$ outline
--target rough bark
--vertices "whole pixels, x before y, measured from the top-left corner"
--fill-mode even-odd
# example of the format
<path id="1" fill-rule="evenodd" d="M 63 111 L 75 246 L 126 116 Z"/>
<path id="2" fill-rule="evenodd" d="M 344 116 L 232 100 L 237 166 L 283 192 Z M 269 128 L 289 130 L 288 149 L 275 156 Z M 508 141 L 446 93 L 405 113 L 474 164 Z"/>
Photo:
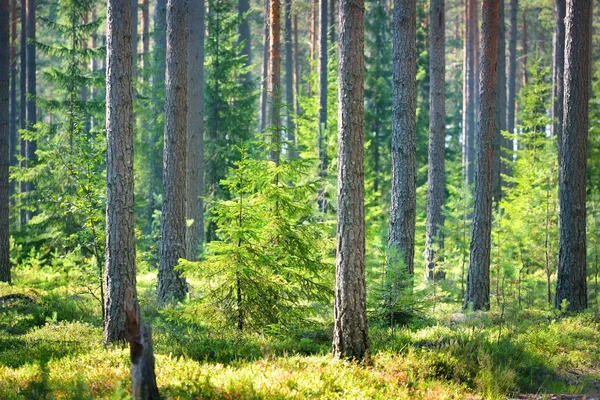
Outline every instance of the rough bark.
<path id="1" fill-rule="evenodd" d="M 20 10 L 21 29 L 20 36 L 20 97 L 19 104 L 20 108 L 19 121 L 20 129 L 22 130 L 26 129 L 26 71 L 27 67 L 26 60 L 26 45 L 27 41 L 26 36 L 26 27 L 27 23 L 26 14 L 26 0 L 22 0 Z M 20 156 L 22 161 L 20 161 L 20 167 L 23 168 L 27 166 L 26 142 L 21 136 L 20 143 Z M 26 212 L 22 207 L 19 211 L 19 223 L 22 229 L 26 223 Z M 27 192 L 27 183 L 24 181 L 19 181 L 19 191 L 22 196 Z M 21 199 L 21 205 L 24 205 L 24 199 Z"/>
<path id="2" fill-rule="evenodd" d="M 489 274 L 492 213 L 492 175 L 494 151 L 496 74 L 499 25 L 499 0 L 484 0 L 482 10 L 482 56 L 480 61 L 479 102 L 477 133 L 477 162 L 475 186 L 473 223 L 467 284 L 464 307 L 472 306 L 476 310 L 489 310 L 490 282 Z"/>
<path id="3" fill-rule="evenodd" d="M 187 0 L 168 0 L 167 7 L 167 42 L 166 65 L 166 100 L 164 137 L 163 186 L 163 197 L 160 250 L 160 258 L 158 276 L 158 299 L 163 302 L 183 300 L 186 293 L 186 283 L 180 272 L 175 270 L 178 260 L 185 257 L 185 233 L 186 229 L 185 210 L 185 190 L 187 115 L 186 93 L 187 79 L 187 67 L 185 62 L 187 55 L 188 17 Z"/>
<path id="4" fill-rule="evenodd" d="M 388 248 L 390 252 L 390 264 L 394 266 L 402 264 L 405 270 L 411 275 L 414 271 L 414 254 L 416 203 L 416 47 L 416 0 L 394 0 L 393 19 L 393 30 L 394 34 L 393 45 L 392 120 L 392 177 L 390 219 L 388 242 Z M 394 282 L 395 287 L 400 282 Z"/>
<path id="5" fill-rule="evenodd" d="M 565 32 L 564 97 L 563 131 L 561 141 L 562 149 L 559 160 L 559 199 L 560 209 L 559 256 L 555 302 L 556 308 L 561 307 L 563 300 L 569 301 L 568 309 L 578 311 L 587 308 L 586 255 L 586 185 L 587 139 L 589 124 L 590 72 L 591 42 L 591 26 L 592 0 L 567 0 L 566 5 Z"/>
<path id="6" fill-rule="evenodd" d="M 292 114 L 295 110 L 294 95 L 294 64 L 293 41 L 292 13 L 291 0 L 285 0 L 284 6 L 285 20 L 285 74 L 286 96 L 286 105 L 287 121 L 286 125 L 287 129 L 287 139 L 290 146 L 289 154 L 290 158 L 294 159 L 298 158 L 298 155 L 296 147 L 296 139 L 294 129 L 294 123 Z"/>
<path id="7" fill-rule="evenodd" d="M 281 108 L 281 88 L 280 81 L 281 59 L 281 34 L 281 18 L 280 0 L 269 0 L 270 4 L 269 23 L 269 36 L 270 40 L 269 53 L 269 75 L 268 86 L 270 106 L 270 112 L 272 131 L 270 158 L 277 163 L 279 162 L 281 150 L 280 124 Z"/>
<path id="8" fill-rule="evenodd" d="M 555 7 L 556 25 L 553 34 L 553 79 L 552 102 L 552 117 L 553 121 L 552 130 L 552 134 L 557 136 L 559 145 L 559 155 L 562 129 L 563 107 L 564 67 L 565 28 L 566 0 L 555 0 Z"/>
<path id="9" fill-rule="evenodd" d="M 26 51 L 27 55 L 27 129 L 32 130 L 37 121 L 36 108 L 36 102 L 35 97 L 37 93 L 36 88 L 36 46 L 35 42 L 36 38 L 36 0 L 27 0 L 27 21 L 26 25 L 27 37 Z M 35 140 L 26 142 L 26 154 L 29 166 L 35 163 L 36 157 L 37 144 Z M 27 182 L 27 192 L 33 190 L 33 182 Z M 28 221 L 32 215 L 32 211 L 27 211 L 26 218 Z"/>
<path id="10" fill-rule="evenodd" d="M 499 0 L 499 30 L 497 54 L 497 69 L 496 92 L 495 123 L 494 153 L 493 172 L 493 183 L 492 194 L 494 202 L 499 203 L 502 197 L 502 182 L 501 173 L 507 172 L 500 158 L 504 158 L 508 155 L 504 151 L 504 145 L 506 142 L 502 135 L 502 131 L 506 130 L 506 75 L 505 71 L 506 67 L 505 61 L 506 57 L 506 51 L 504 11 L 504 0 Z"/>
<path id="11" fill-rule="evenodd" d="M 203 99 L 204 77 L 204 27 L 205 23 L 204 0 L 197 0 L 189 6 L 189 15 L 194 24 L 189 24 L 189 32 L 187 62 L 188 71 L 187 96 L 188 109 L 187 118 L 187 143 L 186 166 L 186 221 L 194 221 L 186 229 L 186 259 L 194 261 L 204 240 L 204 216 L 203 211 L 204 181 L 204 103 Z"/>
<path id="12" fill-rule="evenodd" d="M 364 84 L 364 0 L 340 0 L 339 39 L 339 57 L 338 94 L 340 99 L 338 113 L 338 207 L 336 277 L 334 316 L 333 353 L 335 357 L 363 360 L 368 358 L 368 332 L 366 307 L 365 254 L 365 237 L 363 144 Z"/>
<path id="13" fill-rule="evenodd" d="M 427 208 L 426 235 L 426 279 L 432 279 L 443 278 L 443 272 L 435 270 L 437 263 L 443 260 L 444 239 L 442 230 L 444 223 L 444 216 L 442 212 L 442 207 L 444 202 L 445 176 L 445 30 L 445 7 L 444 0 L 430 0 L 430 7 L 429 45 L 430 51 L 430 113 L 429 130 Z"/>
<path id="14" fill-rule="evenodd" d="M 133 133 L 133 101 L 131 35 L 131 8 L 130 3 L 117 0 L 109 0 L 107 4 L 107 51 L 106 98 L 107 172 L 106 225 L 106 254 L 104 343 L 126 340 L 129 336 L 125 308 L 127 296 L 135 298 L 136 282 L 136 258 L 134 204 Z"/>
<path id="15" fill-rule="evenodd" d="M 248 19 L 248 13 L 250 9 L 250 4 L 249 0 L 238 0 L 238 14 L 240 18 L 242 18 L 240 23 L 238 27 L 239 39 L 243 45 L 241 53 L 242 56 L 245 57 L 246 65 L 251 65 L 251 36 L 250 27 Z M 243 75 L 244 82 L 250 83 L 252 78 L 250 72 L 248 72 Z"/>
<path id="16" fill-rule="evenodd" d="M 328 79 L 327 62 L 328 57 L 327 40 L 327 0 L 319 0 L 319 57 L 318 61 L 319 75 L 319 89 L 318 93 L 319 101 L 318 132 L 319 175 L 319 178 L 326 179 L 328 165 L 327 146 L 327 98 L 328 92 L 327 83 Z M 325 211 L 326 206 L 324 190 L 321 188 L 319 195 L 319 207 L 320 211 Z"/>
<path id="17" fill-rule="evenodd" d="M 9 221 L 9 113 L 10 50 L 9 23 L 9 0 L 0 0 L 0 281 L 5 282 L 11 282 L 10 264 Z"/>
<path id="18" fill-rule="evenodd" d="M 16 50 L 17 32 L 17 0 L 11 0 L 11 25 L 10 48 L 10 108 L 10 121 L 9 144 L 9 165 L 13 167 L 17 166 L 16 150 L 17 146 L 17 91 L 16 87 L 17 77 L 17 54 Z M 9 182 L 9 195 L 11 198 L 11 207 L 15 204 L 13 195 L 15 194 L 15 182 L 12 178 Z"/>

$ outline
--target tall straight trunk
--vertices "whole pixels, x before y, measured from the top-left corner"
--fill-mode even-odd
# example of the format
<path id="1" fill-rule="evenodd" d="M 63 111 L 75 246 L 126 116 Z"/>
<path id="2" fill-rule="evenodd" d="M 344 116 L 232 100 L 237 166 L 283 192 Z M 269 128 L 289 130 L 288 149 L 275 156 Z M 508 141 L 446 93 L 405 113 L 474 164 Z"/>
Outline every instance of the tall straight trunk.
<path id="1" fill-rule="evenodd" d="M 328 79 L 327 74 L 328 51 L 327 46 L 327 0 L 319 0 L 319 94 L 318 142 L 319 164 L 319 178 L 326 179 L 328 165 L 327 146 L 327 98 L 328 92 L 327 83 Z M 321 188 L 319 198 L 319 209 L 325 212 L 325 197 L 324 190 Z"/>
<path id="2" fill-rule="evenodd" d="M 9 4 L 9 0 L 0 0 L 0 281 L 5 282 L 11 282 L 10 262 L 9 223 L 9 109 L 10 54 L 9 15 L 10 15 Z"/>
<path id="3" fill-rule="evenodd" d="M 504 0 L 499 0 L 499 30 L 497 54 L 497 70 L 496 91 L 495 124 L 494 152 L 493 175 L 493 186 L 492 191 L 493 201 L 499 203 L 502 197 L 502 184 L 501 173 L 505 173 L 506 169 L 504 168 L 501 158 L 508 156 L 504 151 L 504 145 L 505 141 L 501 132 L 506 130 L 506 68 L 505 62 L 506 58 L 505 24 L 504 13 Z"/>
<path id="4" fill-rule="evenodd" d="M 142 0 L 142 49 L 143 55 L 142 64 L 144 70 L 148 70 L 149 44 L 150 40 L 149 27 L 149 0 Z"/>
<path id="5" fill-rule="evenodd" d="M 319 0 L 311 0 L 310 28 L 309 33 L 309 72 L 312 71 L 312 61 L 316 58 L 317 26 L 317 16 L 318 10 L 317 12 L 318 4 Z"/>
<path id="6" fill-rule="evenodd" d="M 179 259 L 185 257 L 185 241 L 186 223 L 185 202 L 186 180 L 182 179 L 186 172 L 187 103 L 187 65 L 182 61 L 187 59 L 188 19 L 187 0 L 168 0 L 167 9 L 167 42 L 166 65 L 166 97 L 164 143 L 163 201 L 161 225 L 162 235 L 160 243 L 160 255 L 157 294 L 160 301 L 165 302 L 182 300 L 186 293 L 186 281 L 175 268 Z"/>
<path id="7" fill-rule="evenodd" d="M 259 131 L 263 131 L 267 125 L 268 87 L 269 65 L 269 52 L 270 44 L 269 35 L 270 37 L 269 22 L 270 0 L 265 0 L 264 17 L 263 42 L 262 72 L 261 75 L 261 88 L 259 118 Z"/>
<path id="8" fill-rule="evenodd" d="M 16 147 L 17 149 L 17 90 L 16 86 L 17 78 L 17 53 L 16 49 L 17 37 L 17 0 L 11 0 L 11 25 L 10 48 L 10 108 L 10 121 L 9 144 L 9 165 L 13 167 L 17 167 Z M 9 182 L 9 196 L 12 196 L 11 205 L 14 205 L 14 198 L 12 197 L 15 193 L 15 181 L 11 179 Z"/>
<path id="9" fill-rule="evenodd" d="M 368 331 L 366 305 L 365 255 L 364 168 L 363 164 L 364 156 L 363 129 L 364 107 L 364 0 L 340 0 L 339 29 L 339 54 L 338 95 L 340 100 L 338 114 L 338 196 L 336 278 L 334 314 L 333 353 L 335 357 L 355 359 L 359 361 L 369 357 Z"/>
<path id="10" fill-rule="evenodd" d="M 136 287 L 136 256 L 135 237 L 133 147 L 133 96 L 132 67 L 133 63 L 131 41 L 131 10 L 130 3 L 117 0 L 108 0 L 107 9 L 107 51 L 106 96 L 107 170 L 106 217 L 106 272 L 105 279 L 106 295 L 105 300 L 104 343 L 127 340 L 129 330 L 125 310 L 125 305 L 128 297 L 135 299 Z"/>
<path id="11" fill-rule="evenodd" d="M 300 108 L 299 103 L 300 89 L 299 66 L 299 55 L 298 32 L 298 19 L 296 13 L 293 18 L 293 22 L 294 52 L 294 86 L 295 94 L 294 98 L 295 102 L 294 107 L 296 115 L 300 115 Z"/>
<path id="12" fill-rule="evenodd" d="M 560 146 L 561 140 L 563 112 L 564 64 L 565 28 L 566 0 L 555 0 L 555 7 L 556 25 L 553 34 L 553 74 L 552 107 L 552 117 L 553 121 L 552 130 L 552 134 L 558 136 L 559 150 L 560 155 Z"/>
<path id="13" fill-rule="evenodd" d="M 330 41 L 332 44 L 336 42 L 335 15 L 336 15 L 335 11 L 336 9 L 335 4 L 336 6 L 336 0 L 330 0 L 329 9 L 329 29 Z"/>
<path id="14" fill-rule="evenodd" d="M 567 0 L 566 5 L 565 33 L 564 92 L 563 132 L 561 139 L 562 149 L 559 160 L 559 201 L 560 209 L 559 256 L 555 303 L 556 308 L 562 307 L 563 301 L 568 301 L 568 310 L 577 311 L 587 308 L 586 233 L 586 187 L 587 139 L 589 124 L 589 109 L 591 68 L 591 30 L 592 0 Z"/>
<path id="15" fill-rule="evenodd" d="M 473 223 L 467 284 L 464 306 L 468 307 L 472 306 L 474 310 L 488 310 L 490 305 L 490 279 L 489 274 L 492 213 L 492 174 L 494 153 L 496 72 L 498 51 L 499 17 L 499 0 L 484 0 L 482 10 L 482 56 L 480 61 L 479 102 L 477 133 L 477 162 L 475 186 Z"/>
<path id="16" fill-rule="evenodd" d="M 241 54 L 245 57 L 246 65 L 251 65 L 251 34 L 250 27 L 248 19 L 248 13 L 250 9 L 250 4 L 249 0 L 238 0 L 238 14 L 241 19 L 241 21 L 238 26 L 239 39 L 242 44 L 242 49 Z M 250 71 L 244 74 L 243 78 L 246 83 L 250 83 L 252 78 Z"/>
<path id="17" fill-rule="evenodd" d="M 80 100 L 83 105 L 88 101 L 88 95 L 89 87 L 86 85 L 81 85 L 80 92 Z M 90 117 L 85 117 L 84 124 L 83 128 L 84 132 L 90 132 L 91 126 L 91 122 Z M 81 38 L 81 45 L 82 49 L 88 49 L 88 36 Z M 89 14 L 86 10 L 83 15 L 83 23 L 87 25 L 89 22 Z M 86 66 L 86 62 L 82 62 L 82 70 L 85 70 Z"/>
<path id="18" fill-rule="evenodd" d="M 26 0 L 21 0 L 20 15 L 21 24 L 20 41 L 20 94 L 19 109 L 20 107 L 19 121 L 20 129 L 22 130 L 26 129 L 26 104 L 27 100 L 26 93 L 26 75 L 27 65 L 26 42 L 27 44 L 26 31 L 27 22 L 26 13 L 27 8 L 26 4 Z M 20 143 L 20 156 L 21 158 L 20 167 L 23 168 L 27 166 L 27 143 L 21 136 Z M 22 208 L 19 211 L 19 224 L 22 229 L 26 225 L 26 210 Z M 27 192 L 27 183 L 24 181 L 19 181 L 19 191 L 22 196 Z M 21 206 L 25 205 L 25 199 L 21 198 Z"/>
<path id="19" fill-rule="evenodd" d="M 414 254 L 416 203 L 416 47 L 416 0 L 394 0 L 393 17 L 393 45 L 392 120 L 392 178 L 390 218 L 388 241 L 388 248 L 390 252 L 390 266 L 394 267 L 401 264 L 410 275 L 414 272 Z M 396 290 L 400 282 L 394 282 Z"/>
<path id="20" fill-rule="evenodd" d="M 436 271 L 436 264 L 443 259 L 444 240 L 443 233 L 444 218 L 442 207 L 444 202 L 445 176 L 445 45 L 445 5 L 444 0 L 430 0 L 429 50 L 430 60 L 430 113 L 428 159 L 427 217 L 426 226 L 426 279 L 442 278 L 443 274 Z"/>
<path id="21" fill-rule="evenodd" d="M 516 78 L 517 56 L 517 22 L 518 0 L 510 0 L 510 27 L 508 53 L 508 68 L 507 91 L 507 111 L 506 130 L 513 135 L 515 132 L 515 119 L 516 97 Z M 512 140 L 507 140 L 506 145 L 512 162 L 512 151 L 514 151 L 514 145 Z M 507 166 L 507 175 L 512 175 L 511 170 L 511 162 Z"/>
<path id="22" fill-rule="evenodd" d="M 475 167 L 474 162 L 473 151 L 475 131 L 475 113 L 476 91 L 475 87 L 476 77 L 476 40 L 477 32 L 476 28 L 477 24 L 477 0 L 466 0 L 465 11 L 465 40 L 463 60 L 463 107 L 462 158 L 466 185 L 471 185 L 474 180 L 474 171 Z"/>
<path id="23" fill-rule="evenodd" d="M 132 77 L 133 75 L 134 90 L 135 92 L 135 85 L 137 74 L 138 48 L 138 0 L 131 0 L 131 5 L 132 11 L 131 18 L 132 16 L 131 25 L 131 34 L 132 36 L 131 41 L 133 62 Z"/>
<path id="24" fill-rule="evenodd" d="M 151 153 L 149 158 L 150 180 L 148 188 L 148 204 L 146 228 L 146 233 L 149 234 L 152 229 L 154 211 L 157 206 L 155 201 L 155 197 L 162 192 L 161 188 L 162 176 L 162 158 L 160 149 L 162 144 L 160 140 L 161 134 L 157 127 L 164 111 L 165 105 L 164 99 L 166 64 L 166 0 L 157 0 L 154 17 L 154 68 L 152 96 L 154 127 L 151 133 L 150 145 Z"/>
<path id="25" fill-rule="evenodd" d="M 294 129 L 294 123 L 292 115 L 295 109 L 294 98 L 294 64 L 293 41 L 292 13 L 291 0 L 285 0 L 285 7 L 284 11 L 285 15 L 285 73 L 286 89 L 287 137 L 288 142 L 291 147 L 289 153 L 290 158 L 295 159 L 297 158 L 296 139 Z"/>
<path id="26" fill-rule="evenodd" d="M 270 95 L 271 108 L 270 113 L 272 129 L 272 145 L 270 154 L 270 158 L 277 163 L 279 162 L 281 150 L 281 125 L 280 121 L 281 111 L 281 88 L 280 81 L 281 59 L 281 48 L 280 39 L 281 23 L 280 18 L 281 14 L 280 5 L 280 0 L 269 0 L 270 4 L 270 11 L 269 36 L 270 40 L 269 55 L 269 78 L 268 87 Z"/>
<path id="27" fill-rule="evenodd" d="M 26 47 L 27 61 L 27 128 L 32 131 L 37 120 L 36 109 L 36 101 L 35 97 L 37 93 L 36 88 L 36 47 L 35 43 L 36 37 L 36 0 L 27 0 L 27 43 Z M 36 157 L 37 144 L 35 140 L 27 141 L 26 148 L 26 153 L 29 167 L 35 163 Z M 33 191 L 33 182 L 27 182 L 27 192 Z M 27 211 L 26 218 L 28 221 L 32 215 L 32 211 Z"/>
<path id="28" fill-rule="evenodd" d="M 522 55 L 521 59 L 522 79 L 522 87 L 526 87 L 528 78 L 527 73 L 528 46 L 527 28 L 526 9 L 523 9 L 522 16 Z"/>
<path id="29" fill-rule="evenodd" d="M 194 261 L 204 240 L 204 216 L 203 211 L 204 181 L 204 103 L 203 99 L 204 77 L 204 27 L 205 23 L 204 0 L 190 1 L 189 14 L 190 20 L 196 22 L 188 25 L 189 31 L 187 59 L 188 74 L 187 79 L 187 143 L 186 166 L 186 221 L 194 221 L 186 228 L 186 259 Z"/>

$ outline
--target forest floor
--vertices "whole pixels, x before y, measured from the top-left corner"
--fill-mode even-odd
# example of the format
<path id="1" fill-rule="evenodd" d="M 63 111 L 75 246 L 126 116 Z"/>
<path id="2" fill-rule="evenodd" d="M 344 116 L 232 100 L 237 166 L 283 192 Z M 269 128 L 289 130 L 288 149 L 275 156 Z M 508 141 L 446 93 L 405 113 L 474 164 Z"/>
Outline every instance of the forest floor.
<path id="1" fill-rule="evenodd" d="M 520 310 L 503 313 L 461 314 L 459 304 L 443 304 L 436 307 L 435 318 L 419 319 L 402 328 L 370 327 L 372 361 L 366 366 L 335 360 L 330 356 L 331 328 L 328 324 L 264 335 L 218 331 L 176 319 L 168 310 L 159 312 L 152 298 L 152 274 L 139 277 L 140 298 L 143 316 L 152 324 L 158 386 L 163 398 L 200 399 L 387 399 L 598 399 L 600 391 L 600 330 L 591 313 L 576 316 L 556 315 L 551 312 Z M 102 346 L 102 328 L 99 303 L 82 285 L 70 284 L 72 277 L 39 267 L 30 270 L 17 269 L 13 286 L 0 285 L 0 399 L 54 399 L 129 398 L 129 356 L 127 346 Z M 551 394 L 587 395 L 557 397 Z"/>

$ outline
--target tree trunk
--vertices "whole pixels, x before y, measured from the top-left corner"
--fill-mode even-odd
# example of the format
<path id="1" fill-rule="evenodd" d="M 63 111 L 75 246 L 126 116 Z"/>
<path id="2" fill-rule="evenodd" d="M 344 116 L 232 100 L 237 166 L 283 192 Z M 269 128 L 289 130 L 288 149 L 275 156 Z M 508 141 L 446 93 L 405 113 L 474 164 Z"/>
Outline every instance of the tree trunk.
<path id="1" fill-rule="evenodd" d="M 129 336 L 125 308 L 127 295 L 135 299 L 136 281 L 136 258 L 134 204 L 133 136 L 133 101 L 131 37 L 131 10 L 130 3 L 117 0 L 109 0 L 107 6 L 107 52 L 106 97 L 107 172 L 106 225 L 106 272 L 105 281 L 106 293 L 105 304 L 104 343 L 126 340 Z"/>
<path id="2" fill-rule="evenodd" d="M 149 55 L 149 43 L 150 39 L 149 30 L 149 0 L 142 0 L 142 44 L 143 48 L 142 63 L 143 68 L 146 72 L 144 74 L 145 76 L 149 66 L 147 62 Z M 146 79 L 146 76 L 143 78 Z"/>
<path id="3" fill-rule="evenodd" d="M 166 98 L 164 142 L 164 156 L 162 221 L 161 225 L 162 235 L 160 243 L 160 258 L 158 276 L 158 299 L 163 302 L 183 300 L 186 293 L 186 283 L 180 272 L 174 269 L 179 259 L 185 257 L 185 234 L 186 230 L 185 193 L 187 114 L 186 88 L 187 84 L 187 67 L 183 60 L 187 60 L 188 12 L 186 0 L 168 0 L 167 11 Z"/>
<path id="4" fill-rule="evenodd" d="M 393 46 L 392 125 L 392 186 L 388 243 L 390 268 L 402 265 L 409 274 L 414 273 L 414 254 L 416 203 L 416 95 L 416 4 L 415 0 L 394 0 L 393 17 L 393 29 L 394 35 Z M 396 290 L 400 282 L 393 282 Z"/>
<path id="5" fill-rule="evenodd" d="M 564 68 L 564 62 L 565 30 L 566 0 L 556 0 L 555 5 L 556 25 L 553 34 L 553 74 L 552 107 L 552 117 L 553 121 L 552 130 L 552 134 L 557 136 L 559 146 L 558 150 L 560 155 L 560 147 L 562 130 L 563 106 Z"/>
<path id="6" fill-rule="evenodd" d="M 330 0 L 329 9 L 329 25 L 330 43 L 334 44 L 336 40 L 335 19 L 335 15 L 336 7 L 335 9 L 336 1 L 334 0 Z"/>
<path id="7" fill-rule="evenodd" d="M 430 9 L 429 43 L 430 51 L 430 112 L 428 157 L 429 161 L 427 199 L 426 248 L 425 252 L 426 262 L 426 279 L 434 279 L 443 278 L 443 273 L 436 270 L 436 264 L 443 259 L 444 240 L 443 233 L 444 218 L 442 207 L 444 202 L 445 180 L 445 49 L 445 7 L 444 0 L 430 0 Z"/>
<path id="8" fill-rule="evenodd" d="M 289 153 L 290 159 L 297 159 L 298 155 L 296 145 L 296 139 L 294 129 L 294 123 L 292 115 L 295 109 L 294 96 L 294 63 L 293 42 L 292 13 L 291 0 L 285 0 L 285 56 L 286 95 L 287 131 L 287 138 L 290 148 Z"/>
<path id="9" fill-rule="evenodd" d="M 527 61 L 528 55 L 527 26 L 526 13 L 526 9 L 523 9 L 522 14 L 522 55 L 521 59 L 522 81 L 522 87 L 525 87 L 527 84 Z"/>
<path id="10" fill-rule="evenodd" d="M 281 113 L 281 90 L 280 81 L 281 59 L 280 37 L 281 25 L 280 18 L 281 14 L 280 5 L 280 0 L 269 0 L 270 4 L 270 12 L 269 35 L 270 39 L 269 58 L 269 77 L 268 88 L 270 95 L 271 108 L 270 113 L 272 129 L 272 145 L 269 158 L 279 164 L 281 149 L 281 139 L 280 135 L 281 129 L 280 117 Z"/>
<path id="11" fill-rule="evenodd" d="M 319 93 L 318 145 L 319 161 L 319 178 L 323 180 L 326 178 L 328 165 L 327 148 L 327 99 L 328 95 L 327 82 L 327 61 L 328 57 L 327 50 L 327 0 L 319 0 Z M 325 193 L 322 186 L 319 195 L 319 211 L 325 211 L 326 207 Z"/>
<path id="12" fill-rule="evenodd" d="M 363 76 L 364 70 L 364 0 L 340 0 L 339 39 L 339 70 L 338 81 L 339 85 L 338 156 L 338 207 L 336 277 L 334 316 L 333 356 L 343 358 L 350 358 L 360 361 L 369 358 L 368 330 L 366 306 L 365 255 L 365 237 L 363 143 L 364 85 Z"/>
<path id="13" fill-rule="evenodd" d="M 187 62 L 188 71 L 187 96 L 188 109 L 187 118 L 187 142 L 186 169 L 186 221 L 194 221 L 186 230 L 186 259 L 195 261 L 199 250 L 204 238 L 204 216 L 203 211 L 204 181 L 204 103 L 203 99 L 204 73 L 204 30 L 205 23 L 204 0 L 197 0 L 189 9 L 190 19 L 196 23 L 188 25 L 189 31 Z"/>
<path id="14" fill-rule="evenodd" d="M 270 32 L 269 28 L 270 0 L 265 0 L 264 17 L 263 44 L 262 72 L 261 77 L 261 89 L 259 117 L 259 131 L 262 132 L 267 125 L 268 85 L 269 67 L 269 52 L 270 44 L 269 38 Z"/>
<path id="15" fill-rule="evenodd" d="M 492 175 L 494 151 L 496 72 L 498 51 L 499 17 L 499 0 L 484 0 L 482 10 L 482 55 L 480 63 L 481 73 L 479 87 L 479 104 L 477 134 L 477 163 L 475 185 L 473 222 L 466 296 L 464 306 L 468 307 L 472 306 L 474 310 L 489 310 L 490 280 L 489 276 L 492 211 Z"/>
<path id="16" fill-rule="evenodd" d="M 560 209 L 559 254 L 555 306 L 561 308 L 563 300 L 568 301 L 568 309 L 578 311 L 587 308 L 586 255 L 586 185 L 587 139 L 589 124 L 590 72 L 591 42 L 591 26 L 592 0 L 567 0 L 566 5 L 565 33 L 564 104 L 563 131 L 561 141 L 562 149 L 559 160 L 559 199 Z"/>
<path id="17" fill-rule="evenodd" d="M 20 129 L 22 130 L 26 129 L 26 104 L 27 100 L 26 95 L 26 75 L 27 65 L 26 61 L 27 57 L 26 50 L 26 42 L 27 44 L 26 31 L 27 22 L 26 13 L 26 0 L 22 0 L 20 10 L 21 29 L 20 36 L 20 116 L 19 114 Z M 27 143 L 21 136 L 20 143 L 20 155 L 21 159 L 20 164 L 21 169 L 27 167 Z M 26 210 L 22 208 L 19 211 L 19 224 L 22 229 L 26 225 Z M 22 197 L 27 193 L 27 183 L 24 181 L 19 181 L 19 191 Z M 25 199 L 21 197 L 21 206 L 25 205 Z"/>
<path id="18" fill-rule="evenodd" d="M 17 0 L 11 0 L 11 27 L 10 50 L 11 55 L 10 76 L 10 115 L 9 160 L 9 165 L 13 167 L 17 166 L 16 150 L 17 146 L 17 91 L 16 87 L 17 77 L 17 54 L 16 50 L 17 32 Z M 15 194 L 15 182 L 12 178 L 9 182 L 9 195 L 11 198 L 11 205 L 12 207 L 15 203 L 13 195 Z"/>
<path id="19" fill-rule="evenodd" d="M 466 0 L 465 13 L 465 37 L 464 56 L 463 60 L 464 66 L 463 71 L 464 75 L 463 90 L 463 134 L 462 132 L 463 144 L 462 155 L 466 184 L 471 185 L 474 180 L 474 174 L 475 166 L 473 153 L 475 130 L 475 106 L 477 94 L 476 83 L 477 39 L 477 0 Z"/>
<path id="20" fill-rule="evenodd" d="M 296 115 L 300 115 L 300 108 L 299 103 L 300 89 L 299 66 L 299 59 L 298 36 L 298 19 L 296 13 L 293 18 L 294 42 L 294 84 L 295 94 L 294 98 L 295 102 L 294 107 Z"/>
<path id="21" fill-rule="evenodd" d="M 516 77 L 517 55 L 517 22 L 518 0 L 510 0 L 510 27 L 508 53 L 508 70 L 507 93 L 506 128 L 509 133 L 515 134 L 515 119 L 516 97 Z M 510 162 L 506 166 L 506 175 L 512 176 L 512 164 L 514 147 L 514 143 L 512 139 L 506 139 L 505 143 Z"/>
<path id="22" fill-rule="evenodd" d="M 132 39 L 131 37 L 132 55 L 133 65 L 132 69 L 132 73 L 134 89 L 134 93 L 135 95 L 136 80 L 137 76 L 138 42 L 138 0 L 131 0 L 132 15 L 131 22 L 131 31 Z"/>
<path id="23" fill-rule="evenodd" d="M 506 67 L 505 63 L 506 55 L 504 5 L 504 0 L 499 0 L 499 30 L 498 43 L 496 92 L 495 123 L 494 153 L 493 172 L 493 183 L 492 194 L 494 202 L 499 203 L 502 197 L 502 184 L 501 173 L 507 172 L 500 158 L 508 156 L 503 150 L 505 141 L 501 132 L 506 130 L 506 72 L 505 74 Z"/>
<path id="24" fill-rule="evenodd" d="M 242 48 L 241 55 L 245 57 L 246 61 L 246 65 L 251 65 L 251 36 L 250 27 L 247 14 L 250 9 L 250 4 L 249 0 L 238 0 L 238 14 L 241 19 L 241 21 L 238 27 L 239 39 L 242 44 Z M 244 74 L 243 78 L 246 83 L 250 83 L 252 78 L 250 71 Z"/>
<path id="25" fill-rule="evenodd" d="M 10 59 L 9 12 L 9 0 L 0 0 L 0 281 L 5 282 L 11 282 L 10 262 L 9 223 L 9 93 L 10 71 Z"/>
<path id="26" fill-rule="evenodd" d="M 36 46 L 35 42 L 36 38 L 36 0 L 27 0 L 27 42 L 26 46 L 27 60 L 27 129 L 33 130 L 34 126 L 37 121 L 36 111 L 36 102 L 35 97 L 37 93 L 36 90 Z M 35 163 L 36 157 L 37 144 L 35 140 L 26 142 L 26 153 L 29 167 Z M 33 191 L 33 182 L 27 182 L 27 192 Z M 32 212 L 27 210 L 26 217 L 27 222 L 32 216 Z"/>

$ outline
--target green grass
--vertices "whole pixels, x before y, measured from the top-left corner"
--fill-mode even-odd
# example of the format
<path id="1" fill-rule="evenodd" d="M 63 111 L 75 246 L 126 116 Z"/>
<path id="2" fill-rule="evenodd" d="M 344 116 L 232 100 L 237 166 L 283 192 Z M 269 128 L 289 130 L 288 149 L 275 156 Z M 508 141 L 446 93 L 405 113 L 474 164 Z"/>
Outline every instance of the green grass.
<path id="1" fill-rule="evenodd" d="M 161 395 L 166 398 L 197 399 L 310 399 L 503 399 L 515 393 L 588 393 L 600 391 L 600 332 L 589 314 L 574 316 L 556 316 L 550 311 L 510 310 L 502 319 L 497 312 L 462 315 L 458 324 L 452 314 L 459 312 L 459 304 L 438 304 L 432 318 L 418 321 L 406 327 L 394 329 L 372 326 L 370 331 L 372 359 L 369 365 L 357 365 L 330 357 L 331 325 L 326 323 L 307 329 L 296 329 L 269 335 L 243 334 L 180 321 L 173 317 L 177 310 L 160 313 L 153 299 L 153 273 L 139 276 L 139 288 L 144 317 L 152 323 L 155 346 L 157 379 Z M 50 399 L 129 398 L 129 369 L 128 348 L 120 346 L 103 347 L 99 302 L 84 288 L 68 287 L 65 276 L 37 269 L 17 269 L 14 286 L 0 285 L 0 296 L 12 293 L 23 293 L 32 298 L 3 302 L 0 312 L 0 399 Z"/>

